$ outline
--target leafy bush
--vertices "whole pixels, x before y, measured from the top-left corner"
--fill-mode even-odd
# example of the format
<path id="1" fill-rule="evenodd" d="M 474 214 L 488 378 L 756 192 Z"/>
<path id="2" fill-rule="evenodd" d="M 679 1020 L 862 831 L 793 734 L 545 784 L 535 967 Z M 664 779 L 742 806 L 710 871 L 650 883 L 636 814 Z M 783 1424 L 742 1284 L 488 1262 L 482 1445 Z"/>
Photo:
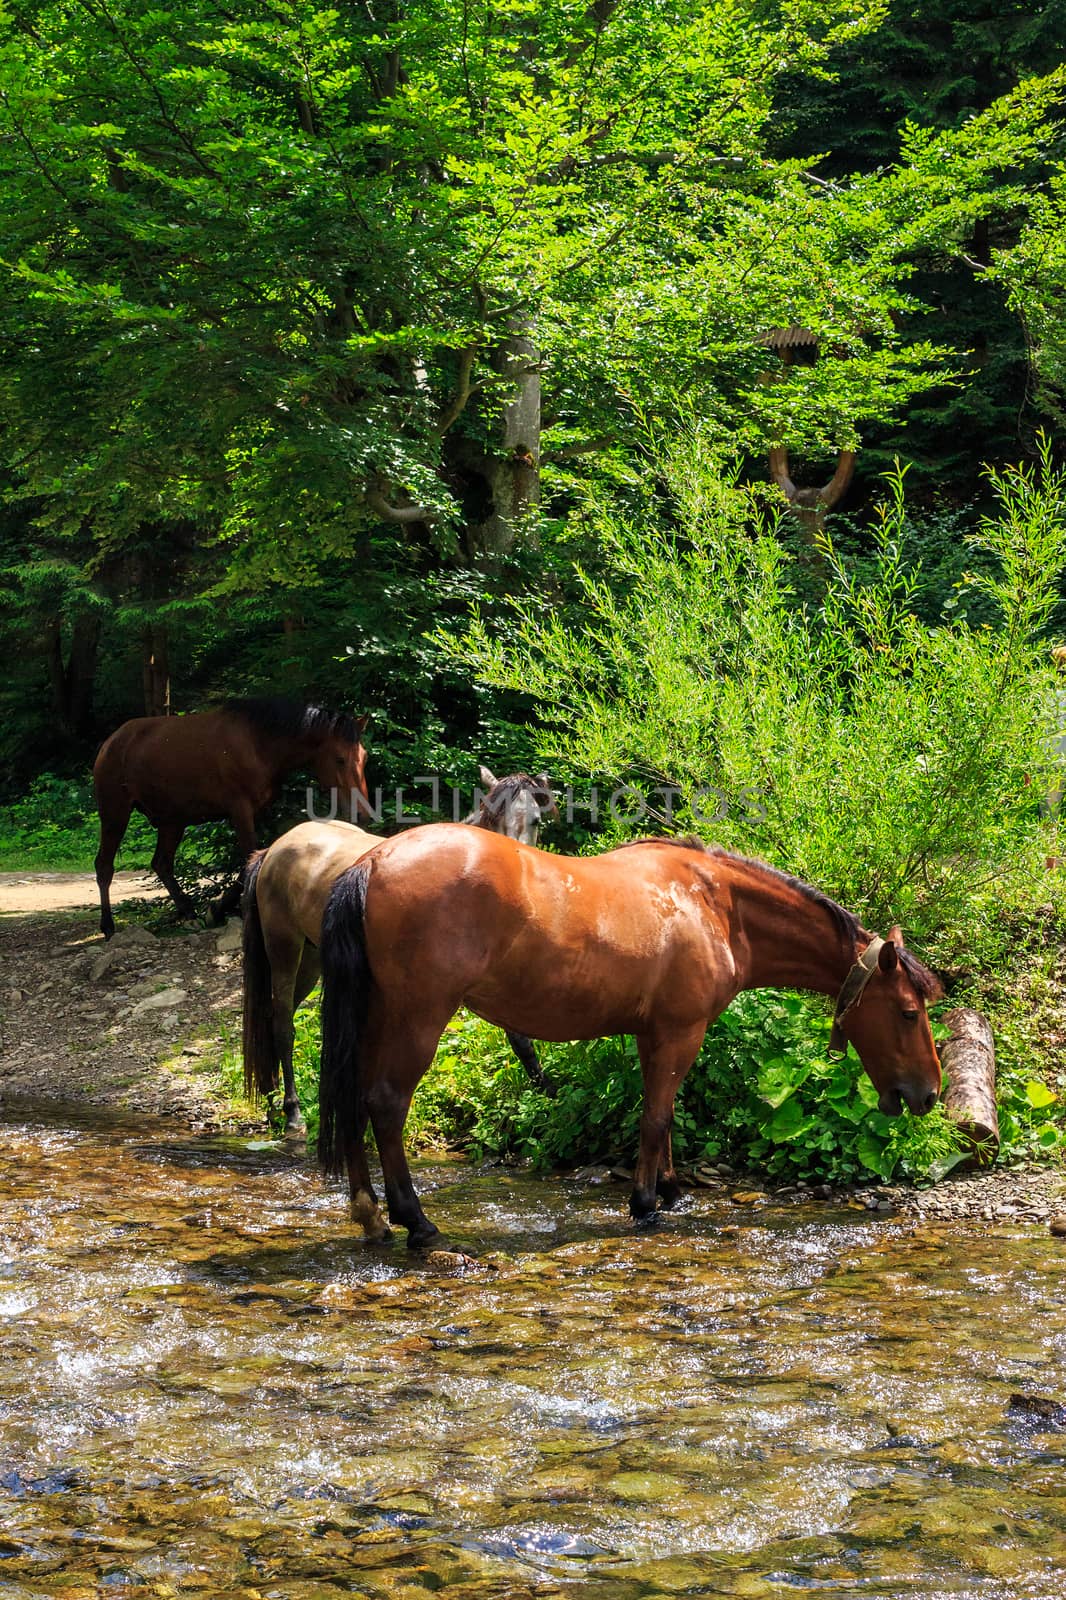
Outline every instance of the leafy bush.
<path id="1" fill-rule="evenodd" d="M 31 870 L 92 871 L 99 840 L 99 827 L 91 782 L 46 773 L 38 777 L 23 797 L 0 810 L 0 870 L 13 871 Z M 115 865 L 119 869 L 138 869 L 149 865 L 154 846 L 154 832 L 144 818 L 133 816 Z"/>
<path id="2" fill-rule="evenodd" d="M 825 1004 L 795 995 L 757 992 L 741 995 L 715 1025 L 679 1095 L 673 1134 L 676 1161 L 723 1158 L 778 1179 L 802 1177 L 847 1181 L 866 1176 L 923 1176 L 959 1148 L 957 1134 L 940 1112 L 922 1121 L 886 1118 L 876 1108 L 878 1095 L 853 1058 L 829 1059 Z M 595 1160 L 632 1162 L 637 1151 L 641 1092 L 640 1070 L 634 1043 L 617 1039 L 538 1047 L 559 1088 L 553 1102 L 531 1087 L 497 1030 L 466 1016 L 451 1025 L 419 1097 L 421 1126 L 447 1126 L 453 1137 L 477 1151 L 524 1156 L 542 1167 Z"/>
<path id="3" fill-rule="evenodd" d="M 668 784 L 677 796 L 670 824 L 766 859 L 819 885 L 876 928 L 900 921 L 915 943 L 946 958 L 979 948 L 1001 900 L 1043 890 L 1046 857 L 1057 853 L 1055 820 L 1042 817 L 1037 798 L 1054 786 L 1050 741 L 1057 712 L 1044 629 L 1058 601 L 1057 581 L 1066 559 L 1066 475 L 1054 469 L 1046 446 L 1042 474 L 1025 468 L 990 476 L 1000 509 L 971 538 L 984 566 L 967 580 L 974 606 L 961 602 L 939 626 L 921 622 L 913 607 L 920 575 L 905 559 L 903 474 L 891 480 L 864 579 L 858 580 L 824 541 L 825 586 L 818 611 L 795 604 L 791 563 L 756 492 L 731 479 L 698 435 L 662 459 L 674 525 L 661 532 L 644 520 L 598 513 L 611 570 L 606 578 L 582 577 L 581 615 L 551 616 L 519 600 L 506 626 L 492 629 L 480 617 L 450 649 L 493 684 L 519 686 L 558 705 L 558 722 L 545 733 L 540 755 L 579 781 L 611 786 L 627 779 L 644 793 Z M 661 798 L 647 813 L 642 830 L 666 821 Z"/>
<path id="4" fill-rule="evenodd" d="M 672 1145 L 678 1162 L 722 1158 L 781 1180 L 798 1177 L 848 1181 L 863 1177 L 926 1176 L 960 1149 L 957 1135 L 940 1112 L 920 1122 L 908 1117 L 889 1119 L 876 1110 L 876 1093 L 852 1057 L 841 1061 L 827 1058 L 828 1024 L 824 1005 L 798 996 L 761 993 L 742 995 L 713 1028 L 679 1098 Z M 416 1092 L 406 1137 L 414 1148 L 462 1148 L 477 1157 L 488 1155 L 525 1157 L 541 1169 L 593 1161 L 632 1162 L 637 1150 L 642 1078 L 634 1044 L 618 1039 L 538 1046 L 541 1057 L 559 1087 L 554 1101 L 533 1088 L 499 1030 L 465 1012 L 455 1018 L 444 1035 L 434 1063 Z M 317 1006 L 297 1012 L 295 1063 L 297 1087 L 312 1141 L 316 1135 L 319 1035 Z M 239 1086 L 239 1049 L 230 1047 L 224 1076 L 231 1090 Z M 275 1106 L 275 1125 L 281 1129 L 280 1108 Z"/>

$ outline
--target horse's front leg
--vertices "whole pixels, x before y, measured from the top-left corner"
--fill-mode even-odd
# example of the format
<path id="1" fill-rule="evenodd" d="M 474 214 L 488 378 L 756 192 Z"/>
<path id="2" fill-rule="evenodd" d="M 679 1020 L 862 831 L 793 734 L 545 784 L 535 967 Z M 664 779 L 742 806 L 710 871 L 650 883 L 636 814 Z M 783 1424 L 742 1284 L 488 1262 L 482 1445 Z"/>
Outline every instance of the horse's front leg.
<path id="1" fill-rule="evenodd" d="M 174 874 L 175 855 L 186 828 L 185 823 L 167 822 L 159 825 L 157 832 L 157 842 L 151 866 L 170 895 L 181 918 L 195 915 L 196 903 L 183 891 Z"/>
<path id="2" fill-rule="evenodd" d="M 637 1035 L 637 1044 L 641 1062 L 644 1092 L 640 1129 L 640 1145 L 630 1200 L 630 1213 L 639 1224 L 651 1221 L 655 1214 L 661 1169 L 667 1205 L 675 1203 L 680 1191 L 672 1166 L 669 1142 L 676 1092 L 696 1057 L 706 1030 L 706 1024 L 702 1021 L 686 1030 L 663 1037 Z"/>

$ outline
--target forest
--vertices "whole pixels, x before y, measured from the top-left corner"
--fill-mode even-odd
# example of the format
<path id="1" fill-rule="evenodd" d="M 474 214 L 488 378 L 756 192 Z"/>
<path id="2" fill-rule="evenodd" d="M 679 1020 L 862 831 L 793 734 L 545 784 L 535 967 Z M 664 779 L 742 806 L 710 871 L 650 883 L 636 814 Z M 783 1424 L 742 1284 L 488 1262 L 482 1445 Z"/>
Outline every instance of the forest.
<path id="1" fill-rule="evenodd" d="M 980 1005 L 997 1027 L 1004 1154 L 1055 1157 L 1066 1145 L 1062 948 L 1066 911 L 1058 813 L 1064 697 L 1053 649 L 1066 638 L 1066 5 L 762 0 L 345 0 L 342 4 L 12 0 L 0 49 L 0 651 L 0 868 L 90 868 L 97 838 L 89 773 L 98 744 L 128 717 L 194 712 L 231 695 L 287 694 L 368 716 L 369 781 L 389 792 L 427 773 L 471 791 L 479 770 L 549 772 L 559 791 L 654 795 L 637 822 L 579 803 L 541 841 L 555 851 L 596 851 L 637 832 L 692 831 L 812 881 L 877 928 L 900 922 L 913 949 L 945 976 L 953 1003 Z M 961 1158 L 944 1118 L 892 1126 L 849 1068 L 828 1061 L 823 1005 L 757 992 L 735 1005 L 711 1035 L 678 1117 L 681 1156 L 732 1159 L 782 1175 L 936 1174 Z M 640 1071 L 623 1040 L 546 1052 L 561 1093 L 553 1109 L 505 1061 L 499 1035 L 466 1017 L 455 1025 L 419 1111 L 429 1136 L 549 1162 L 614 1158 L 634 1135 Z M 182 855 L 188 877 L 216 869 L 232 842 L 210 827 Z M 148 827 L 131 832 L 120 866 L 148 864 Z M 303 1017 L 303 1069 L 315 1072 L 315 1021 Z M 272 823 L 299 814 L 299 782 Z"/>

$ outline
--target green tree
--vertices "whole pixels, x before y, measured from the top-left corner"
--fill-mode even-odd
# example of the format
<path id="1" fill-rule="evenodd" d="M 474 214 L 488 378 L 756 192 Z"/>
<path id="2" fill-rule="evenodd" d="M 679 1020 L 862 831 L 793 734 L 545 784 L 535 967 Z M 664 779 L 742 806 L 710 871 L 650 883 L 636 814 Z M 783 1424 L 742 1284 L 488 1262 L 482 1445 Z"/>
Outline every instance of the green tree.
<path id="1" fill-rule="evenodd" d="M 888 0 L 881 25 L 858 41 L 842 40 L 828 53 L 825 76 L 796 74 L 781 86 L 771 124 L 771 146 L 781 155 L 799 158 L 821 152 L 815 171 L 831 183 L 884 170 L 898 161 L 910 126 L 957 131 L 1027 80 L 1066 60 L 1066 3 L 977 5 L 958 0 Z M 992 265 L 1000 253 L 1017 242 L 1024 216 L 1045 184 L 1061 133 L 1030 152 L 1024 172 L 1030 195 L 1020 208 L 1013 184 L 1007 185 L 1000 204 L 975 210 L 953 236 L 921 241 L 907 265 L 916 305 L 901 309 L 909 329 L 959 352 L 957 381 L 933 387 L 908 408 L 905 431 L 891 425 L 873 430 L 859 467 L 870 480 L 902 454 L 919 468 L 923 490 L 972 501 L 980 492 L 978 473 L 982 462 L 1010 459 L 1021 443 L 1028 446 L 1047 411 L 1043 393 L 1034 382 L 1033 347 L 1047 348 L 1040 293 L 1025 306 L 1005 295 Z"/>
<path id="2" fill-rule="evenodd" d="M 903 245 L 957 238 L 962 220 L 988 210 L 994 188 L 1040 136 L 1058 80 L 1049 80 L 934 145 L 913 141 L 896 168 L 853 184 L 825 186 L 800 163 L 768 158 L 766 127 L 782 72 L 817 70 L 828 52 L 880 20 L 878 8 L 795 0 L 773 5 L 597 0 L 587 6 L 453 0 L 320 10 L 311 5 L 150 8 L 134 0 L 34 0 L 19 7 L 0 55 L 0 157 L 9 203 L 0 243 L 7 287 L 2 308 L 4 452 L 57 531 L 90 535 L 105 555 L 188 528 L 215 551 L 232 587 L 307 584 L 327 560 L 366 554 L 366 529 L 384 521 L 400 540 L 466 554 L 506 549 L 537 506 L 542 465 L 566 475 L 633 441 L 635 419 L 670 407 L 679 389 L 741 443 L 839 449 L 870 421 L 897 415 L 944 374 L 945 353 L 897 328 L 907 297 Z M 800 382 L 769 384 L 765 328 L 798 319 L 820 332 L 824 357 Z"/>

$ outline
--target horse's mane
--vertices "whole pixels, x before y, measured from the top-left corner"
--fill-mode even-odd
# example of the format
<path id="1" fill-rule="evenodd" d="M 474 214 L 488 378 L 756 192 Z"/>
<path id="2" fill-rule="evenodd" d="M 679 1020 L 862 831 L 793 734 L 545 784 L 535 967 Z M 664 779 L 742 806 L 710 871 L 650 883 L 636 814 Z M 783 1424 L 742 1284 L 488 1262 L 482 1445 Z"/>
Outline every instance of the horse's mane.
<path id="1" fill-rule="evenodd" d="M 347 713 L 333 711 L 315 704 L 305 703 L 285 696 L 261 696 L 244 698 L 229 698 L 223 702 L 225 709 L 241 717 L 257 732 L 282 738 L 324 738 L 335 735 L 354 745 L 360 742 L 360 735 L 353 718 Z"/>
<path id="2" fill-rule="evenodd" d="M 761 860 L 742 856 L 716 845 L 709 845 L 695 835 L 672 837 L 662 836 L 629 841 L 615 848 L 623 849 L 635 844 L 652 843 L 698 851 L 707 855 L 722 857 L 767 876 L 798 891 L 809 901 L 828 913 L 842 938 L 854 942 L 872 937 L 857 916 L 844 908 L 816 887 Z M 932 971 L 905 947 L 896 946 L 900 962 L 914 988 L 926 1001 L 942 998 L 943 989 L 940 981 Z"/>

